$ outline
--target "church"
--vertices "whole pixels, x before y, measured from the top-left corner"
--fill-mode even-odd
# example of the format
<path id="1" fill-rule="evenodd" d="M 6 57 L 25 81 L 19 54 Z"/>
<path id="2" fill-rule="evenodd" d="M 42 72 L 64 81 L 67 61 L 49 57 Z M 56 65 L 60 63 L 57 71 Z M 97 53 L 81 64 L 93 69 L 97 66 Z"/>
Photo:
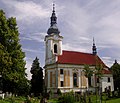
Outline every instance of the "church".
<path id="1" fill-rule="evenodd" d="M 60 34 L 60 32 L 57 26 L 57 20 L 54 4 L 51 18 L 50 19 L 50 26 L 48 30 L 44 40 L 45 40 L 45 67 L 44 65 L 45 71 L 45 86 L 46 86 L 48 91 L 52 90 L 53 92 L 57 92 L 58 89 L 60 89 L 62 93 L 71 91 L 78 92 L 83 92 L 87 90 L 88 86 L 89 85 L 90 89 L 94 91 L 96 87 L 98 87 L 99 82 L 99 78 L 94 74 L 92 76 L 90 79 L 90 80 L 86 77 L 84 71 L 85 65 L 88 65 L 90 69 L 95 70 L 97 64 L 102 65 L 103 69 L 102 70 L 102 80 L 101 78 L 102 92 L 106 91 L 105 90 L 105 88 L 109 88 L 112 92 L 114 90 L 113 79 L 113 77 L 107 66 L 105 64 L 100 58 L 97 54 L 97 51 L 96 46 L 94 41 L 93 39 L 92 53 L 87 53 L 76 51 L 67 51 L 62 49 L 62 42 L 63 38 Z M 88 83 L 89 80 L 89 84 Z"/>

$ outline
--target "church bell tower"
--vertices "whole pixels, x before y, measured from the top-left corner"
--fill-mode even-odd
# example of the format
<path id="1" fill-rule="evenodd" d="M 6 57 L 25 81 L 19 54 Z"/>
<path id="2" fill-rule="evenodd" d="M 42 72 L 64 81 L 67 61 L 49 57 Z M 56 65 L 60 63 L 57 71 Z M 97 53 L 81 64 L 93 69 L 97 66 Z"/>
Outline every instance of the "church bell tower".
<path id="1" fill-rule="evenodd" d="M 55 6 L 53 3 L 53 8 L 52 15 L 50 19 L 51 20 L 49 30 L 48 28 L 47 35 L 45 37 L 45 42 L 46 54 L 44 55 L 46 55 L 45 59 L 46 57 L 45 61 L 45 65 L 52 64 L 56 62 L 57 61 L 57 57 L 58 55 L 62 55 L 62 41 L 63 37 L 61 35 L 60 37 L 60 32 L 57 26 L 57 18 L 55 12 Z"/>

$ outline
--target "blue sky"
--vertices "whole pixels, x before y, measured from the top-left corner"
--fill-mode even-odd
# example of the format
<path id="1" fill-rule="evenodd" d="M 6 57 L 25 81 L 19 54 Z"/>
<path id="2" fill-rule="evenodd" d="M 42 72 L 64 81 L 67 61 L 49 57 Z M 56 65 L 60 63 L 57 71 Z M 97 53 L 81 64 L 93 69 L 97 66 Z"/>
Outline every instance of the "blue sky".
<path id="1" fill-rule="evenodd" d="M 57 24 L 62 36 L 64 37 L 63 42 L 63 49 L 70 50 L 85 52 L 92 53 L 92 43 L 93 37 L 95 38 L 95 42 L 97 47 L 98 54 L 105 63 L 110 67 L 113 63 L 116 58 L 119 63 L 120 63 L 120 5 L 120 0 L 67 0 L 54 0 L 56 8 L 56 14 L 58 18 L 58 24 Z M 5 12 L 7 17 L 16 17 L 18 26 L 19 27 L 20 37 L 20 43 L 22 44 L 22 48 L 23 50 L 26 54 L 26 59 L 25 57 L 26 62 L 27 72 L 30 79 L 30 73 L 29 73 L 32 63 L 36 56 L 39 58 L 40 63 L 43 68 L 44 64 L 44 59 L 45 53 L 44 38 L 48 29 L 50 25 L 50 18 L 52 11 L 52 6 L 53 0 L 0 0 L 0 9 L 3 9 Z"/>

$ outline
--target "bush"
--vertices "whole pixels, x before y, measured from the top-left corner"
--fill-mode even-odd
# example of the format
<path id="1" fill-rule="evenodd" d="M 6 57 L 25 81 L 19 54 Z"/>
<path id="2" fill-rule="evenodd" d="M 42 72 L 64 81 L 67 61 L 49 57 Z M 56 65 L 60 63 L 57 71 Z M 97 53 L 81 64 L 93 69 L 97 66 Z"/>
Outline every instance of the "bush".
<path id="1" fill-rule="evenodd" d="M 29 96 L 27 96 L 26 100 L 23 102 L 28 103 L 32 103 Z"/>
<path id="2" fill-rule="evenodd" d="M 8 97 L 8 101 L 11 103 L 16 103 L 15 100 L 15 98 L 14 97 L 10 97 L 9 99 Z"/>
<path id="3" fill-rule="evenodd" d="M 59 89 L 57 89 L 57 93 L 58 95 L 62 95 L 61 90 Z"/>
<path id="4" fill-rule="evenodd" d="M 58 101 L 59 99 L 59 103 L 74 103 L 75 101 L 74 93 L 72 92 L 70 92 L 68 93 L 63 94 L 61 97 L 59 97 Z"/>

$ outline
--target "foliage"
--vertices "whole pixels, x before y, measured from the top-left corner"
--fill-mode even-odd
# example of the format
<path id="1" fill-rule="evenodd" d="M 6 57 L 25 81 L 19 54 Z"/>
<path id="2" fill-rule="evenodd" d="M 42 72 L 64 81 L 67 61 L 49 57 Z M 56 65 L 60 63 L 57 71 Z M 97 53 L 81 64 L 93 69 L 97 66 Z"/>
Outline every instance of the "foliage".
<path id="1" fill-rule="evenodd" d="M 59 99 L 59 103 L 74 103 L 75 101 L 74 93 L 73 92 L 69 92 L 64 94 L 60 97 L 59 97 L 58 101 Z"/>
<path id="2" fill-rule="evenodd" d="M 116 63 L 118 62 L 116 60 L 115 63 L 111 66 L 110 70 L 112 71 L 114 82 L 114 86 L 115 90 L 119 91 L 120 92 L 120 64 Z M 118 94 L 120 95 L 120 93 Z"/>
<path id="3" fill-rule="evenodd" d="M 84 66 L 84 70 L 83 70 L 85 74 L 85 76 L 88 78 L 88 97 L 89 97 L 89 101 L 91 101 L 89 96 L 89 86 L 91 86 L 91 76 L 93 76 L 94 71 L 91 69 L 89 67 L 88 65 L 86 65 Z M 90 102 L 89 103 L 90 103 Z"/>
<path id="4" fill-rule="evenodd" d="M 89 65 L 85 65 L 84 68 L 84 70 L 83 70 L 85 74 L 85 75 L 88 79 L 88 84 L 90 84 L 91 78 L 92 75 L 93 77 L 93 73 L 94 73 L 92 69 L 89 68 Z"/>
<path id="5" fill-rule="evenodd" d="M 100 96 L 99 94 L 100 98 L 100 103 L 102 102 L 102 79 L 103 71 L 102 73 L 103 69 L 103 65 L 101 64 L 97 64 L 99 65 L 96 65 L 95 71 L 95 75 L 98 77 L 100 82 L 99 81 L 99 85 L 98 88 L 99 92 Z M 97 91 L 96 90 L 96 92 L 97 92 Z"/>
<path id="6" fill-rule="evenodd" d="M 60 89 L 57 89 L 57 93 L 58 95 L 62 95 L 62 93 Z"/>
<path id="7" fill-rule="evenodd" d="M 50 88 L 49 94 L 49 98 L 52 99 L 53 97 L 53 92 Z"/>
<path id="8" fill-rule="evenodd" d="M 17 25 L 16 20 L 17 19 L 12 17 L 7 19 L 4 12 L 1 9 L 0 12 L 0 74 L 2 75 L 3 87 L 3 92 L 11 92 L 15 94 L 21 93 L 18 95 L 22 95 L 24 94 L 20 91 L 24 91 L 20 87 L 21 84 L 23 80 L 27 88 L 28 88 L 25 70 L 26 70 L 25 65 L 24 56 L 25 58 L 25 54 L 26 53 L 22 52 L 21 46 L 19 42 L 19 34 Z M 24 90 L 26 90 L 25 88 Z M 25 94 L 25 91 L 24 92 Z"/>
<path id="9" fill-rule="evenodd" d="M 93 70 L 89 68 L 89 65 L 85 65 L 84 68 L 84 70 L 83 70 L 85 74 L 85 75 L 87 78 L 92 76 L 93 74 Z"/>
<path id="10" fill-rule="evenodd" d="M 14 100 L 14 103 L 26 103 L 27 102 L 27 98 L 24 97 L 12 97 L 12 98 L 5 98 L 4 100 L 0 100 L 0 103 L 11 103 L 11 99 L 12 99 L 13 102 Z M 105 95 L 103 95 L 102 103 L 119 103 L 120 102 L 120 98 L 107 98 L 107 100 Z M 40 103 L 40 100 L 36 98 L 28 98 L 29 99 L 31 103 Z M 61 101 L 56 98 L 55 98 L 53 99 L 48 100 L 48 103 L 50 102 L 51 103 L 58 103 Z M 96 99 L 95 95 L 91 95 L 91 97 L 92 103 L 98 103 L 99 103 L 99 100 L 97 100 L 97 102 L 96 101 Z M 80 100 L 79 102 L 76 101 L 70 102 L 69 103 L 85 103 L 85 102 Z M 83 96 L 79 96 L 81 98 L 82 97 L 83 100 Z M 61 102 L 64 103 L 68 103 L 68 102 Z"/>
<path id="11" fill-rule="evenodd" d="M 44 92 L 43 91 L 43 73 L 42 69 L 39 65 L 39 60 L 38 62 L 39 58 L 38 60 L 37 56 L 33 62 L 31 69 L 31 71 L 30 71 L 32 75 L 31 84 L 31 92 L 34 93 L 34 96 L 40 96 L 40 93 Z"/>
<path id="12" fill-rule="evenodd" d="M 98 78 L 102 79 L 101 78 L 103 74 L 102 72 L 103 68 L 103 65 L 101 64 L 97 65 L 96 66 L 95 70 L 95 74 Z"/>

